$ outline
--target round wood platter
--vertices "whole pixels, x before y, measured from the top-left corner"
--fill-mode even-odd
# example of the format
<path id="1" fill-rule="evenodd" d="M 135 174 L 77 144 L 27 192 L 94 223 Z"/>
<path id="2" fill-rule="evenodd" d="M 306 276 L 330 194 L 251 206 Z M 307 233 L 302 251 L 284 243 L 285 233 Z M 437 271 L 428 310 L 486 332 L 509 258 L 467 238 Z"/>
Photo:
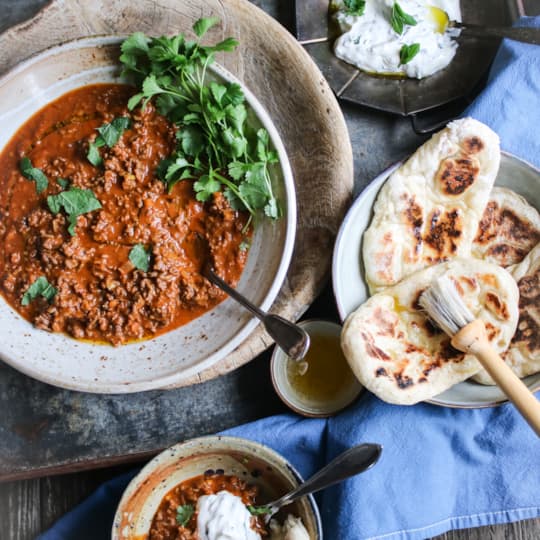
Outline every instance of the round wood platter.
<path id="1" fill-rule="evenodd" d="M 330 271 L 333 243 L 340 224 L 350 202 L 353 186 L 353 159 L 351 145 L 343 115 L 331 90 L 313 61 L 293 37 L 276 21 L 246 0 L 93 0 L 53 0 L 31 20 L 15 27 L 0 35 L 0 75 L 31 55 L 77 37 L 105 34 L 127 34 L 139 30 L 150 35 L 168 35 L 190 31 L 194 22 L 201 17 L 216 16 L 222 21 L 207 35 L 208 43 L 233 36 L 241 43 L 234 53 L 220 54 L 216 60 L 243 81 L 264 105 L 281 135 L 291 163 L 295 180 L 298 209 L 297 233 L 294 254 L 286 279 L 271 311 L 294 321 L 304 312 L 320 291 Z M 178 386 L 185 386 L 214 378 L 243 365 L 273 343 L 260 324 L 241 345 L 223 360 L 194 377 L 184 379 Z"/>

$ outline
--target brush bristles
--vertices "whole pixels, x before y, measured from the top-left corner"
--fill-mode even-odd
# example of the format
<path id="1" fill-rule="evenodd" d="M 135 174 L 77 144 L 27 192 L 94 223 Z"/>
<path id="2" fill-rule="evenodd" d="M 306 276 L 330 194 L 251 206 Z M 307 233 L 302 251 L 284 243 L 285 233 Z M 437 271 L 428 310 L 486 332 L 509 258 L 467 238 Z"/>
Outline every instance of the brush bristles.
<path id="1" fill-rule="evenodd" d="M 453 281 L 448 276 L 444 275 L 433 281 L 432 286 L 423 292 L 419 299 L 419 303 L 426 311 L 430 319 L 446 333 L 450 336 L 454 335 L 462 328 L 474 320 L 474 317 L 463 301 Z"/>

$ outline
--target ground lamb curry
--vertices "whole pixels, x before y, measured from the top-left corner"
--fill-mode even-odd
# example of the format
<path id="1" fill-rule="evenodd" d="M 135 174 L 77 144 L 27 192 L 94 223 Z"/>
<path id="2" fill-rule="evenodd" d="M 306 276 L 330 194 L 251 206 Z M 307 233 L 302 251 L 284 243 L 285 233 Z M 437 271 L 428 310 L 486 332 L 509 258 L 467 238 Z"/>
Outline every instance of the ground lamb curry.
<path id="1" fill-rule="evenodd" d="M 204 263 L 209 262 L 227 282 L 236 285 L 248 255 L 243 248 L 248 216 L 232 209 L 222 193 L 215 193 L 206 204 L 196 200 L 191 180 L 178 182 L 169 193 L 155 173 L 159 163 L 171 153 L 175 144 L 175 127 L 155 110 L 150 101 L 144 109 L 128 110 L 126 103 L 135 90 L 128 85 L 103 84 L 86 86 L 66 94 L 42 109 L 23 125 L 0 154 L 0 292 L 14 309 L 37 327 L 50 331 L 66 333 L 76 338 L 118 344 L 163 333 L 188 322 L 218 304 L 225 296 L 200 275 Z M 91 190 L 102 207 L 74 218 L 74 235 L 69 232 L 70 221 L 65 212 L 52 213 L 46 198 L 72 188 Z M 95 167 L 88 159 L 89 144 L 96 141 L 97 128 L 119 117 L 128 117 L 131 123 L 114 146 L 98 148 L 103 163 Z M 33 167 L 41 170 L 49 180 L 46 189 L 38 194 L 35 182 L 22 175 L 20 163 L 23 157 L 29 158 Z M 22 299 L 33 283 L 43 275 L 56 292 L 52 299 L 39 295 L 25 306 Z M 148 271 L 137 268 L 129 257 L 134 245 L 144 247 L 150 255 Z"/>

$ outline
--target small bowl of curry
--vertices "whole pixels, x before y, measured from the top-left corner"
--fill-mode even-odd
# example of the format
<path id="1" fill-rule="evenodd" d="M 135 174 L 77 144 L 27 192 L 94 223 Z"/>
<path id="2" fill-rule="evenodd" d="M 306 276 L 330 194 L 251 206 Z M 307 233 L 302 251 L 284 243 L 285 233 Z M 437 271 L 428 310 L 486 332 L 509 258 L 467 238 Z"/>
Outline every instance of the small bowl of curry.
<path id="1" fill-rule="evenodd" d="M 203 265 L 210 262 L 218 274 L 263 309 L 268 309 L 279 292 L 292 256 L 296 227 L 296 206 L 294 184 L 287 154 L 272 120 L 254 95 L 238 80 L 218 64 L 204 65 L 204 74 L 184 89 L 173 90 L 174 70 L 165 62 L 155 60 L 165 45 L 178 48 L 188 42 L 173 38 L 150 38 L 138 33 L 127 39 L 112 36 L 79 39 L 47 50 L 26 61 L 0 79 L 0 279 L 0 357 L 18 370 L 53 385 L 89 392 L 120 393 L 175 386 L 217 363 L 246 339 L 258 323 L 202 276 Z M 186 51 L 209 55 L 207 48 L 186 44 Z M 208 25 L 201 24 L 193 30 L 202 34 Z M 234 47 L 231 40 L 218 50 Z M 210 111 L 216 118 L 206 123 Z"/>
<path id="2" fill-rule="evenodd" d="M 258 540 L 269 537 L 278 540 L 284 537 L 301 540 L 322 540 L 322 527 L 319 512 L 312 494 L 301 498 L 280 510 L 267 525 L 260 509 L 264 509 L 264 504 L 276 499 L 301 483 L 303 479 L 290 463 L 270 448 L 250 440 L 226 436 L 209 436 L 190 440 L 167 449 L 147 464 L 128 486 L 118 506 L 113 523 L 112 540 L 139 540 L 144 537 L 149 540 L 207 538 L 216 538 L 219 533 L 242 540 Z"/>

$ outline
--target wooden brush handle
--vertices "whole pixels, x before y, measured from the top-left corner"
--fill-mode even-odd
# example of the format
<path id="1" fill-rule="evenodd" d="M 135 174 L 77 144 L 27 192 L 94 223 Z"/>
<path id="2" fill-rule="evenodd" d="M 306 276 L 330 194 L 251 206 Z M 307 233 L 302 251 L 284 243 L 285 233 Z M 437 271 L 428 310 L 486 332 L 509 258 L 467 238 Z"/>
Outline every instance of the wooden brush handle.
<path id="1" fill-rule="evenodd" d="M 475 355 L 485 369 L 514 405 L 540 438 L 540 403 L 524 384 L 493 348 L 488 340 L 484 324 L 481 320 L 475 320 L 460 330 L 453 338 L 451 342 L 453 347 L 464 352 Z"/>

